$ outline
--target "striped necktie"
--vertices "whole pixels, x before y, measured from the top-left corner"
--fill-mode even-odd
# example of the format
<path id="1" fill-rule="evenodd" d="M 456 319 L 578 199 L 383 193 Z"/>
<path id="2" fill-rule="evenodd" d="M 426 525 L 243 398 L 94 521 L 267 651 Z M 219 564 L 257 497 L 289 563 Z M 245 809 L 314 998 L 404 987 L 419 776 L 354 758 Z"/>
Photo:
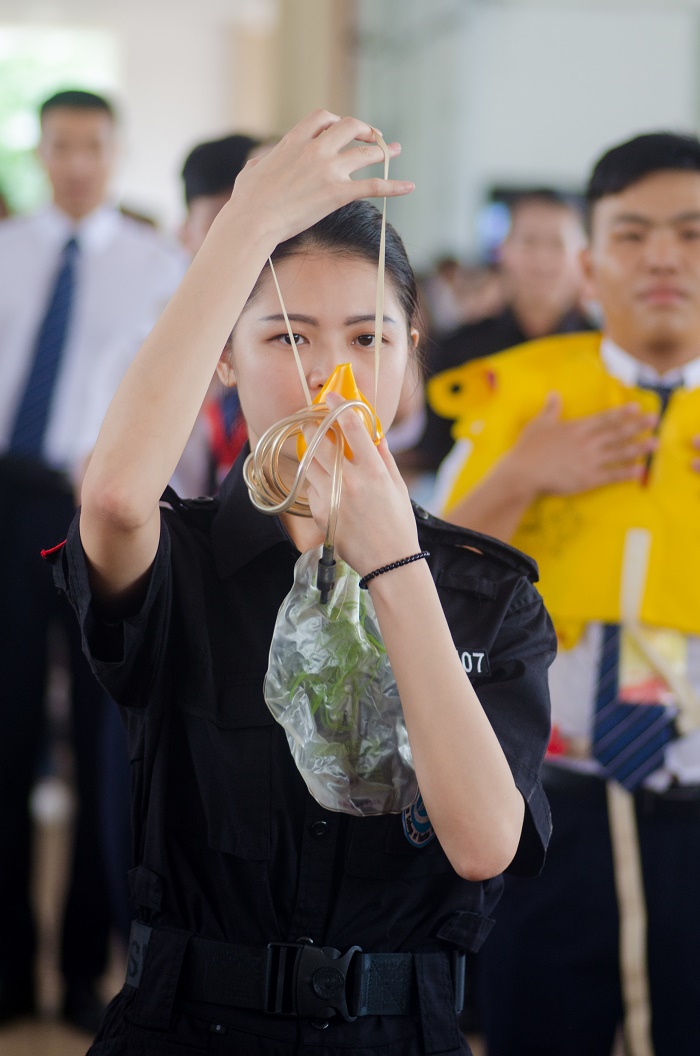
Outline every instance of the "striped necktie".
<path id="1" fill-rule="evenodd" d="M 53 287 L 49 297 L 46 311 L 39 328 L 33 359 L 24 391 L 19 403 L 13 428 L 10 437 L 9 448 L 13 453 L 37 458 L 41 457 L 50 410 L 70 320 L 74 294 L 75 278 L 75 269 L 79 248 L 75 238 L 71 238 L 63 249 Z"/>
<path id="2" fill-rule="evenodd" d="M 620 626 L 616 624 L 604 624 L 592 740 L 592 755 L 600 763 L 607 778 L 615 780 L 632 792 L 646 777 L 663 765 L 666 747 L 675 735 L 672 710 L 662 704 L 638 702 L 623 703 L 618 700 L 619 678 Z M 659 425 L 677 386 L 639 381 L 639 387 L 656 393 L 660 400 Z M 647 460 L 646 482 L 653 458 L 650 453 Z"/>
<path id="3" fill-rule="evenodd" d="M 617 781 L 631 792 L 638 787 L 647 776 L 663 765 L 666 747 L 676 734 L 673 728 L 673 712 L 664 705 L 656 703 L 623 703 L 618 700 L 620 628 L 617 624 L 606 624 L 603 628 L 603 638 L 599 671 L 599 678 L 593 726 L 592 755 L 601 764 L 605 777 Z"/>

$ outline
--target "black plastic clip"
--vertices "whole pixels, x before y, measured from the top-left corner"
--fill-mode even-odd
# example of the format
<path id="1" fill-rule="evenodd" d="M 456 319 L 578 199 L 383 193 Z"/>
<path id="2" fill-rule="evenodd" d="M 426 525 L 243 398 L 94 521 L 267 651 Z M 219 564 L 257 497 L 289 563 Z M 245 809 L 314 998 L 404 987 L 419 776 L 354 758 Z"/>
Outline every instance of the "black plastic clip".
<path id="1" fill-rule="evenodd" d="M 324 543 L 322 555 L 319 561 L 317 579 L 317 586 L 321 595 L 320 600 L 321 604 L 327 604 L 330 594 L 334 587 L 336 575 L 336 563 L 334 557 L 334 547 Z"/>
<path id="2" fill-rule="evenodd" d="M 337 949 L 301 943 L 290 944 L 280 943 L 271 943 L 267 946 L 270 951 L 266 1011 L 273 1014 L 327 1019 L 338 1013 L 349 1023 L 357 1018 L 349 1012 L 347 987 L 351 962 L 355 953 L 363 951 L 355 945 L 342 954 Z"/>

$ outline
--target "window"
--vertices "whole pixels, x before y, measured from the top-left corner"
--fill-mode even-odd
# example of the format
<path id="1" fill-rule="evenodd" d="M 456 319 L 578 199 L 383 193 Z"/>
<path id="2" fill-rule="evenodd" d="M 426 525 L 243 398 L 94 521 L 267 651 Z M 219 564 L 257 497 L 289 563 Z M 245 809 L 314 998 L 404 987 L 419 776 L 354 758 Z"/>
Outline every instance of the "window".
<path id="1" fill-rule="evenodd" d="M 26 27 L 0 27 L 0 191 L 12 212 L 23 212 L 33 209 L 47 199 L 48 191 L 43 173 L 33 153 L 39 137 L 38 106 L 54 92 L 67 88 L 81 88 L 105 93 L 112 99 L 119 82 L 119 59 L 117 41 L 112 33 L 92 29 Z"/>

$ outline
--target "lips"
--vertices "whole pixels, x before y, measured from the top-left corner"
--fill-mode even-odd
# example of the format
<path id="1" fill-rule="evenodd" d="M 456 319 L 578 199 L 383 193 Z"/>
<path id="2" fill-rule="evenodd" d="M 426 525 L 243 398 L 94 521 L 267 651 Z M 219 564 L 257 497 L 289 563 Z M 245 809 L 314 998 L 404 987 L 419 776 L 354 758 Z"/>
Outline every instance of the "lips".
<path id="1" fill-rule="evenodd" d="M 640 296 L 647 304 L 658 305 L 675 304 L 685 300 L 688 297 L 685 291 L 677 287 L 661 286 L 656 286 L 642 292 Z"/>

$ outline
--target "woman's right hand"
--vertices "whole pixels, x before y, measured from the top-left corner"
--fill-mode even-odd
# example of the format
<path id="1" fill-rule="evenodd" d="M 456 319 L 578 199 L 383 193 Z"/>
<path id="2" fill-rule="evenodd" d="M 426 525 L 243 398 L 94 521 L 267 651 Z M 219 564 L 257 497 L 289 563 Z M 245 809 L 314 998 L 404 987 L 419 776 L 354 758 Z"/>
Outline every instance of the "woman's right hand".
<path id="1" fill-rule="evenodd" d="M 301 232 L 341 206 L 360 198 L 399 196 L 411 193 L 414 183 L 375 176 L 352 180 L 352 174 L 363 168 L 384 161 L 384 152 L 375 140 L 374 131 L 368 123 L 352 117 L 341 117 L 324 110 L 316 110 L 298 123 L 270 150 L 250 161 L 238 176 L 229 205 L 240 215 L 255 216 L 262 230 L 274 238 L 275 245 Z M 399 143 L 391 143 L 389 147 L 390 157 L 400 154 Z"/>

